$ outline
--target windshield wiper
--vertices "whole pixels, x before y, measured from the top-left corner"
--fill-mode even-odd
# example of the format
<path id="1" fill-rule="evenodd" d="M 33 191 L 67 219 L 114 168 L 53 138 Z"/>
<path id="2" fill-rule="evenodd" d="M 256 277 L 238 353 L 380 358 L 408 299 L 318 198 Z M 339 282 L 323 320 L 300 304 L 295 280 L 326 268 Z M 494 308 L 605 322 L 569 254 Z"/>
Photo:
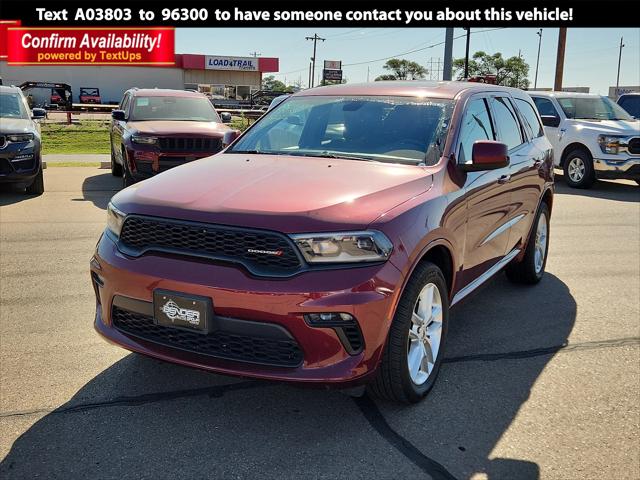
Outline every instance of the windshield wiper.
<path id="1" fill-rule="evenodd" d="M 343 154 L 334 153 L 329 151 L 321 151 L 323 152 L 317 152 L 301 153 L 297 152 L 283 153 L 293 156 L 314 157 L 319 158 L 344 159 L 348 159 L 366 161 L 376 161 L 374 159 L 355 155 Z"/>
<path id="2" fill-rule="evenodd" d="M 271 155 L 277 155 L 281 153 L 277 152 L 265 151 L 255 150 L 231 150 L 224 153 L 250 154 L 254 154 Z"/>

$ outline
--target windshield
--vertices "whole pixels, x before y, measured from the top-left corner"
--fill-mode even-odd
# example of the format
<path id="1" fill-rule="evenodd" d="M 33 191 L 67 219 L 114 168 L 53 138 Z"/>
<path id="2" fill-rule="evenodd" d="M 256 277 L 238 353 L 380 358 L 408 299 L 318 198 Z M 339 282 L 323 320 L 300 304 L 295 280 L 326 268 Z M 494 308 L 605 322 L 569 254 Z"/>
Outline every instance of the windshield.
<path id="1" fill-rule="evenodd" d="M 189 121 L 220 122 L 220 120 L 217 113 L 208 99 L 204 97 L 151 96 L 137 96 L 133 98 L 133 105 L 130 117 L 130 120 L 137 121 L 156 120 Z"/>
<path id="2" fill-rule="evenodd" d="M 81 93 L 82 95 L 91 96 L 98 96 L 99 94 L 98 89 L 90 88 L 83 88 Z"/>
<path id="3" fill-rule="evenodd" d="M 452 100 L 404 97 L 366 96 L 359 97 L 317 96 L 294 96 L 270 111 L 226 153 L 260 153 L 370 160 L 397 163 L 433 165 L 439 161 L 451 114 Z"/>
<path id="4" fill-rule="evenodd" d="M 567 118 L 574 119 L 614 120 L 632 120 L 632 117 L 623 109 L 606 97 L 563 97 L 557 99 Z"/>
<path id="5" fill-rule="evenodd" d="M 17 93 L 2 93 L 0 96 L 0 118 L 9 118 L 30 119 L 29 114 L 26 108 L 21 95 Z"/>

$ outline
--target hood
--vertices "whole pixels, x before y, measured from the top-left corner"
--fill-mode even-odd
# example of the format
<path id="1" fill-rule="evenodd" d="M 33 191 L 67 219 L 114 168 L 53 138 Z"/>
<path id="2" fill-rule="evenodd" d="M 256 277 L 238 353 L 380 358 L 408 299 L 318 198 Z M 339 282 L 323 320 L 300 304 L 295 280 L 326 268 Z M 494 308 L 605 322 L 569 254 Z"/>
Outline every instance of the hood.
<path id="1" fill-rule="evenodd" d="M 135 121 L 129 122 L 128 126 L 132 129 L 140 133 L 152 135 L 205 135 L 220 136 L 230 129 L 227 125 L 217 122 L 183 121 L 149 120 L 151 121 Z"/>
<path id="2" fill-rule="evenodd" d="M 599 134 L 605 134 L 629 136 L 638 135 L 640 131 L 640 120 L 601 120 L 579 119 L 568 120 L 574 124 L 578 130 L 589 130 Z"/>
<path id="3" fill-rule="evenodd" d="M 0 119 L 0 133 L 4 134 L 11 133 L 36 133 L 37 131 L 32 120 L 28 119 L 10 118 L 4 117 Z"/>
<path id="4" fill-rule="evenodd" d="M 124 190 L 113 198 L 113 202 L 124 212 L 152 215 L 189 220 L 275 230 L 286 233 L 362 229 L 390 209 L 428 190 L 433 178 L 429 168 L 352 160 L 266 155 L 218 154 L 177 167 Z"/>

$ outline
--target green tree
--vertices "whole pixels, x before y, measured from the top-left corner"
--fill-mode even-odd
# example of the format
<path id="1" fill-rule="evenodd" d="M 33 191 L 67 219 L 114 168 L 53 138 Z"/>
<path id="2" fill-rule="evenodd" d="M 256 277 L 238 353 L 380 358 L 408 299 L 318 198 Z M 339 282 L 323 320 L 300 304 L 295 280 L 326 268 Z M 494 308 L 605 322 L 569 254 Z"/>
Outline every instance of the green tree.
<path id="1" fill-rule="evenodd" d="M 283 92 L 287 93 L 291 93 L 294 91 L 294 87 L 285 85 L 282 81 L 276 79 L 275 76 L 271 75 L 263 78 L 262 83 L 262 89 L 270 91 Z"/>
<path id="2" fill-rule="evenodd" d="M 518 88 L 528 88 L 530 82 L 528 81 L 529 66 L 522 57 L 516 56 L 508 58 L 504 58 L 500 52 L 490 55 L 482 51 L 478 51 L 469 59 L 469 77 L 489 75 L 496 75 L 496 84 L 500 85 Z M 464 80 L 464 58 L 454 59 L 453 66 L 459 80 Z"/>
<path id="3" fill-rule="evenodd" d="M 386 80 L 410 80 L 421 79 L 425 77 L 427 73 L 427 69 L 416 62 L 403 59 L 395 59 L 395 58 L 387 61 L 383 67 L 386 71 L 387 70 L 393 73 L 382 75 L 376 78 L 375 81 Z"/>

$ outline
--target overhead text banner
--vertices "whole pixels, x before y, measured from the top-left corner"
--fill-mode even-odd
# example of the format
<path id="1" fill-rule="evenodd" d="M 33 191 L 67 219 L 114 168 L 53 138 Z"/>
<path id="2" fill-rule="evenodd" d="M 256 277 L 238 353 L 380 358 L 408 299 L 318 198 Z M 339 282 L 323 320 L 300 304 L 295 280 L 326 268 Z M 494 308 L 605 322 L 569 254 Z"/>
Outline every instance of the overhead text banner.
<path id="1" fill-rule="evenodd" d="M 10 65 L 139 65 L 173 66 L 175 61 L 174 48 L 175 39 L 173 28 L 51 28 L 9 27 L 7 31 L 7 60 Z"/>
<path id="2" fill-rule="evenodd" d="M 106 2 L 95 0 L 89 4 L 84 0 L 67 0 L 45 6 L 39 3 L 5 1 L 2 7 L 2 18 L 7 19 L 20 19 L 23 26 L 125 26 L 222 27 L 351 27 L 415 27 L 419 28 L 438 27 L 604 27 L 638 26 L 637 15 L 620 13 L 631 12 L 628 0 L 491 0 L 431 0 L 427 2 L 368 0 L 364 2 L 346 2 L 342 0 L 326 0 L 314 3 L 286 0 L 275 2 L 212 2 L 208 0 L 184 0 L 176 4 L 160 4 L 114 0 Z"/>

